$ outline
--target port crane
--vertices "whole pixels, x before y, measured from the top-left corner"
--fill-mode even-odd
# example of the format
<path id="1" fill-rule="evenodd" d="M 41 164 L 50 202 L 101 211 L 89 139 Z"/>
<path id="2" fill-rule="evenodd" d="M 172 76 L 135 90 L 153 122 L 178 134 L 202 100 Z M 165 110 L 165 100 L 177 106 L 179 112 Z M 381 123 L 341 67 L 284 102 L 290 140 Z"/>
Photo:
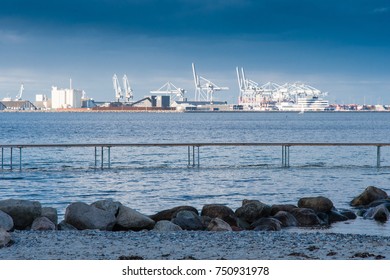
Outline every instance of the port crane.
<path id="1" fill-rule="evenodd" d="M 130 102 L 131 99 L 133 99 L 133 91 L 128 80 L 127 76 L 125 74 L 123 77 L 123 85 L 125 93 L 125 98 L 126 102 Z"/>
<path id="2" fill-rule="evenodd" d="M 186 90 L 185 89 L 176 87 L 174 84 L 168 81 L 167 83 L 166 83 L 157 90 L 150 91 L 151 94 L 161 94 L 170 95 L 170 101 L 171 105 L 174 101 L 182 101 L 184 100 L 184 96 L 186 92 Z"/>
<path id="3" fill-rule="evenodd" d="M 194 79 L 195 87 L 195 101 L 206 101 L 212 103 L 213 101 L 213 96 L 216 91 L 221 91 L 230 89 L 227 87 L 220 87 L 216 85 L 216 84 L 205 78 L 201 76 L 197 75 L 194 62 L 193 64 L 192 62 L 192 67 Z"/>
<path id="4" fill-rule="evenodd" d="M 24 89 L 24 84 L 22 83 L 20 87 L 18 95 L 17 95 L 15 100 L 19 101 L 22 100 L 22 96 Z"/>
<path id="5" fill-rule="evenodd" d="M 115 97 L 117 102 L 120 102 L 120 99 L 124 98 L 123 97 L 122 90 L 121 88 L 116 74 L 114 74 L 113 79 L 113 86 L 115 93 Z"/>
<path id="6" fill-rule="evenodd" d="M 245 72 L 243 67 L 240 68 L 236 67 L 236 70 L 239 88 L 240 92 L 240 96 L 239 97 L 240 103 L 245 103 L 251 106 L 254 106 L 256 102 L 256 98 L 261 94 L 262 90 L 259 86 L 259 84 L 251 80 L 246 78 Z"/>

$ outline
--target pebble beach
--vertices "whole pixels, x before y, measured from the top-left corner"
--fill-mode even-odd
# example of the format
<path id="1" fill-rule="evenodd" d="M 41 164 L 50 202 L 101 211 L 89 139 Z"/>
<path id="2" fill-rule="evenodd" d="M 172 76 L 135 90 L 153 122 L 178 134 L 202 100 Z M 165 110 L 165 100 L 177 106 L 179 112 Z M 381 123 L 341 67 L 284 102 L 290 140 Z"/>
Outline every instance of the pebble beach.
<path id="1" fill-rule="evenodd" d="M 283 231 L 277 232 L 261 232 L 253 231 L 231 232 L 209 232 L 189 231 L 167 232 L 146 231 L 136 232 L 113 232 L 93 230 L 85 230 L 81 231 L 12 231 L 12 245 L 0 249 L 0 259 L 5 260 L 119 260 L 134 259 L 157 260 L 184 260 L 188 259 L 203 260 L 320 260 L 390 259 L 390 237 L 349 234 L 343 234 L 310 232 L 300 233 Z"/>

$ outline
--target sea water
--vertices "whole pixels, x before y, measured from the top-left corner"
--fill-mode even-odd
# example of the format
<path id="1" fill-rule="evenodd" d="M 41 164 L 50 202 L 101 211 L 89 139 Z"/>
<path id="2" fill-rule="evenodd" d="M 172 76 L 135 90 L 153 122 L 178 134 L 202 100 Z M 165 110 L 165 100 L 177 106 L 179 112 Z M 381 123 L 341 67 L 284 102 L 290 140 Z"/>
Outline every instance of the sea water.
<path id="1" fill-rule="evenodd" d="M 84 148 L 25 148 L 22 152 L 22 170 L 19 172 L 19 150 L 13 149 L 13 169 L 10 170 L 10 149 L 3 150 L 3 167 L 0 171 L 0 199 L 27 199 L 40 201 L 43 205 L 57 208 L 61 220 L 67 207 L 71 202 L 82 201 L 88 203 L 103 199 L 111 198 L 145 214 L 152 214 L 158 211 L 181 205 L 192 205 L 200 211 L 203 205 L 213 203 L 225 204 L 234 210 L 240 207 L 243 199 L 256 199 L 268 204 L 297 204 L 300 197 L 315 196 L 325 196 L 332 200 L 336 208 L 351 209 L 348 202 L 371 184 L 390 193 L 390 147 L 381 147 L 381 167 L 376 169 L 376 147 L 290 147 L 290 168 L 282 167 L 282 147 L 201 147 L 199 151 L 199 167 L 188 166 L 188 147 L 112 147 L 110 151 L 110 169 L 107 165 L 107 150 L 104 150 L 104 169 L 100 168 L 100 149 L 98 149 L 98 161 L 96 166 L 94 147 Z M 347 143 L 364 142 L 384 143 L 389 142 L 390 130 L 390 113 L 384 113 L 283 113 L 133 113 L 18 113 L 0 113 L 0 144 L 129 143 L 150 143 L 259 142 L 273 143 L 282 142 L 343 142 Z M 390 235 L 390 222 L 383 224 L 360 218 L 352 221 L 337 223 L 326 229 L 308 229 L 332 232 Z"/>

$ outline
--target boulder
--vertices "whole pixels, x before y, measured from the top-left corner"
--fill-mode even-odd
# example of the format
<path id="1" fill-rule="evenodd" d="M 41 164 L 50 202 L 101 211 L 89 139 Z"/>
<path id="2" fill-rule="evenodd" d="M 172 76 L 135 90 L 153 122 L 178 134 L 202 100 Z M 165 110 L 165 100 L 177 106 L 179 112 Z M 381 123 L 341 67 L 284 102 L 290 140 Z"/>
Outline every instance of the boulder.
<path id="1" fill-rule="evenodd" d="M 382 204 L 375 207 L 369 209 L 364 213 L 363 217 L 369 219 L 373 219 L 380 222 L 385 222 L 389 219 L 390 213 L 389 211 L 384 204 Z"/>
<path id="2" fill-rule="evenodd" d="M 349 218 L 341 213 L 335 210 L 331 210 L 333 211 L 328 212 L 328 223 L 330 224 L 336 222 L 347 221 Z"/>
<path id="3" fill-rule="evenodd" d="M 139 231 L 145 229 L 149 230 L 153 229 L 155 223 L 156 222 L 147 216 L 131 208 L 121 205 L 119 208 L 119 210 L 115 227 L 116 230 L 128 230 Z"/>
<path id="4" fill-rule="evenodd" d="M 213 218 L 208 225 L 207 228 L 208 231 L 232 231 L 232 229 L 230 225 L 226 222 L 223 220 L 219 218 Z"/>
<path id="5" fill-rule="evenodd" d="M 281 226 L 283 227 L 287 227 L 298 226 L 298 222 L 296 218 L 290 213 L 285 211 L 278 211 L 273 217 L 281 222 Z"/>
<path id="6" fill-rule="evenodd" d="M 63 231 L 69 231 L 78 230 L 77 228 L 67 223 L 64 220 L 62 221 L 57 225 L 57 229 Z"/>
<path id="7" fill-rule="evenodd" d="M 12 217 L 14 224 L 15 229 L 22 230 L 28 228 L 32 223 L 35 219 L 41 216 L 42 207 L 39 201 L 34 201 L 24 200 L 12 199 L 9 199 L 0 201 L 0 210 L 6 213 Z"/>
<path id="8" fill-rule="evenodd" d="M 8 245 L 11 241 L 11 237 L 10 233 L 9 233 L 4 229 L 0 228 L 0 248 L 1 248 Z"/>
<path id="9" fill-rule="evenodd" d="M 6 231 L 11 231 L 14 227 L 14 225 L 12 217 L 6 213 L 0 210 L 0 228 L 4 229 Z"/>
<path id="10" fill-rule="evenodd" d="M 175 218 L 171 219 L 173 223 L 178 225 L 184 230 L 203 230 L 204 226 L 200 217 L 195 213 L 192 211 L 184 210 L 177 213 Z"/>
<path id="11" fill-rule="evenodd" d="M 155 231 L 169 232 L 172 231 L 181 231 L 182 229 L 181 227 L 175 224 L 170 221 L 165 220 L 161 220 L 156 223 L 153 229 Z"/>
<path id="12" fill-rule="evenodd" d="M 52 207 L 43 207 L 42 210 L 41 216 L 43 217 L 47 217 L 53 224 L 57 225 L 58 223 L 58 216 L 57 209 Z"/>
<path id="13" fill-rule="evenodd" d="M 290 204 L 276 204 L 271 206 L 270 215 L 273 216 L 280 211 L 290 212 L 294 209 L 298 207 L 297 206 Z"/>
<path id="14" fill-rule="evenodd" d="M 322 224 L 320 219 L 312 209 L 304 208 L 297 208 L 293 210 L 292 210 L 291 214 L 297 219 L 299 227 L 300 226 L 316 226 Z"/>
<path id="15" fill-rule="evenodd" d="M 216 204 L 207 204 L 209 205 L 204 205 L 201 212 L 201 216 L 207 216 L 211 218 L 219 218 L 228 223 L 228 224 L 232 226 L 236 226 L 237 225 L 236 221 L 236 217 L 233 210 L 230 208 L 224 205 Z"/>
<path id="16" fill-rule="evenodd" d="M 71 203 L 66 209 L 65 214 L 65 222 L 71 225 L 80 230 L 91 229 L 107 230 L 111 230 L 115 224 L 116 219 L 114 215 L 109 212 L 95 207 L 82 202 Z"/>
<path id="17" fill-rule="evenodd" d="M 316 212 L 326 212 L 324 213 L 331 211 L 333 207 L 333 202 L 329 199 L 325 197 L 321 196 L 317 196 L 319 197 L 306 197 L 299 199 L 298 203 L 298 207 L 301 208 L 308 208 L 313 210 Z"/>
<path id="18" fill-rule="evenodd" d="M 252 228 L 256 231 L 280 231 L 282 227 L 282 225 L 280 221 L 274 218 L 270 217 L 263 217 L 265 218 L 260 218 L 260 219 L 251 224 L 251 228 Z"/>
<path id="19" fill-rule="evenodd" d="M 117 216 L 119 209 L 119 208 L 122 204 L 121 203 L 110 198 L 111 199 L 101 200 L 97 201 L 91 204 L 91 206 L 107 211 L 111 213 L 115 216 Z"/>
<path id="20" fill-rule="evenodd" d="M 341 209 L 340 208 L 339 213 L 345 216 L 349 219 L 356 219 L 357 217 L 356 213 L 348 209 Z"/>
<path id="21" fill-rule="evenodd" d="M 191 211 L 195 213 L 197 215 L 199 215 L 199 213 L 197 209 L 191 206 L 180 206 L 161 211 L 153 215 L 149 216 L 152 219 L 156 222 L 160 221 L 161 220 L 169 220 L 169 221 L 176 217 L 177 213 L 183 210 Z"/>
<path id="22" fill-rule="evenodd" d="M 388 196 L 386 192 L 378 188 L 373 186 L 369 186 L 359 195 L 353 199 L 350 203 L 351 206 L 366 206 L 373 202 L 373 201 L 382 199 L 386 199 Z"/>
<path id="23" fill-rule="evenodd" d="M 242 206 L 238 208 L 235 212 L 236 217 L 237 217 L 249 223 L 252 223 L 257 220 L 263 217 L 268 217 L 270 214 L 271 207 L 257 200 L 243 200 Z"/>
<path id="24" fill-rule="evenodd" d="M 47 230 L 54 230 L 56 229 L 56 225 L 50 220 L 46 217 L 40 217 L 36 219 L 35 219 L 32 224 L 31 226 L 31 230 L 42 230 L 40 231 Z"/>

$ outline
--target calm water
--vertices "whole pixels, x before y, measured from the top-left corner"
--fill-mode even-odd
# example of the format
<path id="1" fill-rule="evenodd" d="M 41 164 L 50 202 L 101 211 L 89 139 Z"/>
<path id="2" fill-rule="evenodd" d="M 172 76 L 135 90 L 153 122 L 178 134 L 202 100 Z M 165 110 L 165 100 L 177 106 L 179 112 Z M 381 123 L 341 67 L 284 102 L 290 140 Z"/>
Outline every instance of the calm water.
<path id="1" fill-rule="evenodd" d="M 68 203 L 78 201 L 91 202 L 101 199 L 112 198 L 145 214 L 151 214 L 164 209 L 180 205 L 192 205 L 200 210 L 206 203 L 223 203 L 236 210 L 244 199 L 257 199 L 265 203 L 296 203 L 300 197 L 322 195 L 331 199 L 337 208 L 349 208 L 349 201 L 371 184 L 390 192 L 390 148 L 382 148 L 382 168 L 376 169 L 376 147 L 346 147 L 290 147 L 290 168 L 281 168 L 281 147 L 245 147 L 241 148 L 227 147 L 205 147 L 200 150 L 200 168 L 187 167 L 187 147 L 157 148 L 111 148 L 111 169 L 94 169 L 94 148 L 73 149 L 23 149 L 23 171 L 9 171 L 9 150 L 4 151 L 5 170 L 0 171 L 0 199 L 14 198 L 39 200 L 44 206 L 56 207 L 62 217 Z M 178 142 L 390 142 L 390 113 L 308 113 L 301 115 L 294 113 L 49 113 L 0 113 L 0 144 L 61 143 L 145 143 Z M 390 225 L 362 219 L 358 219 L 348 223 L 338 223 L 323 231 L 390 235 Z M 19 154 L 15 151 L 13 160 L 18 168 Z"/>

